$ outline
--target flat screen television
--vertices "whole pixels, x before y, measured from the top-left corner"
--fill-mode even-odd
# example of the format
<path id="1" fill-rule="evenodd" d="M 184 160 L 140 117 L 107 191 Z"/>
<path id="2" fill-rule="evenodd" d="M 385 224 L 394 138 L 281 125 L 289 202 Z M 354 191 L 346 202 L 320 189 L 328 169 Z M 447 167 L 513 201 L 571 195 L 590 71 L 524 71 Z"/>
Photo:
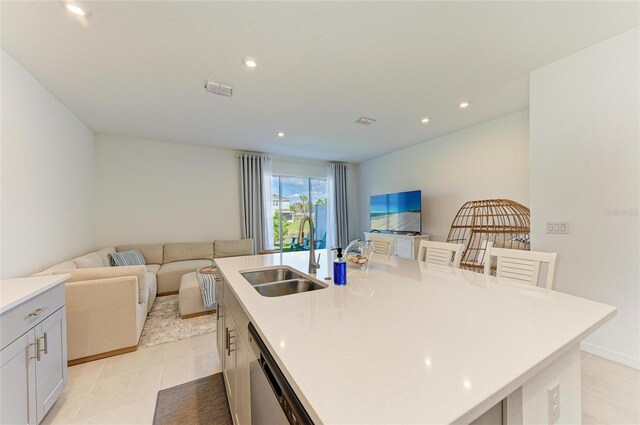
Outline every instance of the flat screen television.
<path id="1" fill-rule="evenodd" d="M 370 196 L 370 216 L 371 230 L 375 230 L 383 232 L 421 232 L 421 190 Z"/>

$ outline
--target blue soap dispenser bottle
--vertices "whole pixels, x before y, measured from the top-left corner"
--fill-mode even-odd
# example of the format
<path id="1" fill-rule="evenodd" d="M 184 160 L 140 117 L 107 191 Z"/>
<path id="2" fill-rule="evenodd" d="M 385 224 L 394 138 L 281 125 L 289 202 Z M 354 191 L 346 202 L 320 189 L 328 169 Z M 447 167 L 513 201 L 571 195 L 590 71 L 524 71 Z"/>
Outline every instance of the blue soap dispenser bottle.
<path id="1" fill-rule="evenodd" d="M 339 247 L 332 250 L 337 252 L 337 256 L 333 264 L 333 273 L 334 283 L 337 285 L 346 285 L 347 281 L 347 265 L 346 261 L 343 257 L 342 252 L 342 248 Z"/>

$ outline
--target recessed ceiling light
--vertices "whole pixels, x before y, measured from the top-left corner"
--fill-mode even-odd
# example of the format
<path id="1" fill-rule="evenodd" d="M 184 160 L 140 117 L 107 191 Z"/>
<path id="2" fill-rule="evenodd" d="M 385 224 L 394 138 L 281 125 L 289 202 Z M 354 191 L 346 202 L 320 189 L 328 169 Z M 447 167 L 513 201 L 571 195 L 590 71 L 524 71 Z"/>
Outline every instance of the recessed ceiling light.
<path id="1" fill-rule="evenodd" d="M 246 66 L 250 68 L 255 68 L 257 65 L 256 59 L 252 57 L 248 56 L 247 56 L 243 58 L 243 62 L 245 65 Z"/>
<path id="2" fill-rule="evenodd" d="M 429 117 L 425 117 L 421 119 L 421 122 L 423 123 L 427 123 L 431 120 L 430 119 Z"/>
<path id="3" fill-rule="evenodd" d="M 68 1 L 64 1 L 60 3 L 65 7 L 66 11 L 67 10 L 71 13 L 77 16 L 86 17 L 90 16 L 91 12 L 87 10 L 89 9 L 84 8 L 77 3 L 76 2 Z"/>
<path id="4" fill-rule="evenodd" d="M 281 138 L 285 136 L 285 133 L 281 131 L 277 133 L 277 136 Z"/>
<path id="5" fill-rule="evenodd" d="M 470 103 L 468 101 L 464 101 L 459 104 L 459 108 L 464 109 L 468 107 Z"/>

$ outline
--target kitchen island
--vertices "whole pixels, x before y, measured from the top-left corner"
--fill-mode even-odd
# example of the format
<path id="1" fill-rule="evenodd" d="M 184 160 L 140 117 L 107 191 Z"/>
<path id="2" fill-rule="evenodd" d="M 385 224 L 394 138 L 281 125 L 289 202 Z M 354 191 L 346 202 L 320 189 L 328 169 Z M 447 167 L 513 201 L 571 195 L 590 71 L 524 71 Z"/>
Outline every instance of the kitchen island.
<path id="1" fill-rule="evenodd" d="M 463 270 L 431 266 L 421 262 L 401 259 L 386 263 L 373 263 L 367 272 L 349 267 L 348 284 L 340 288 L 324 278 L 331 275 L 331 261 L 324 260 L 315 278 L 327 288 L 277 297 L 264 297 L 240 274 L 247 271 L 285 265 L 305 273 L 308 266 L 308 252 L 216 259 L 220 277 L 218 294 L 223 312 L 218 326 L 219 346 L 234 424 L 251 423 L 248 361 L 251 356 L 247 325 L 252 324 L 313 422 L 317 424 L 470 423 L 489 411 L 498 410 L 505 423 L 581 423 L 579 342 L 615 315 L 614 307 L 550 290 L 514 283 Z M 558 389 L 558 412 L 550 412 L 550 390 Z"/>

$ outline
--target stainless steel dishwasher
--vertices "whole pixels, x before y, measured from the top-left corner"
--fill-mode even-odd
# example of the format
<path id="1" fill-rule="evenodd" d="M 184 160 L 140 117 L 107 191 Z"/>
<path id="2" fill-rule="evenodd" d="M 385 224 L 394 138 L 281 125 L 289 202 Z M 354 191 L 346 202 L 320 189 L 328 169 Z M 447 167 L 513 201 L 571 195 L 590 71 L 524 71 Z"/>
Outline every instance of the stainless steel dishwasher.
<path id="1" fill-rule="evenodd" d="M 250 370 L 251 405 L 251 415 L 252 425 L 277 425 L 284 424 L 301 425 L 314 424 L 288 383 L 252 324 L 250 322 L 248 326 L 249 334 L 249 343 L 251 347 Z"/>

